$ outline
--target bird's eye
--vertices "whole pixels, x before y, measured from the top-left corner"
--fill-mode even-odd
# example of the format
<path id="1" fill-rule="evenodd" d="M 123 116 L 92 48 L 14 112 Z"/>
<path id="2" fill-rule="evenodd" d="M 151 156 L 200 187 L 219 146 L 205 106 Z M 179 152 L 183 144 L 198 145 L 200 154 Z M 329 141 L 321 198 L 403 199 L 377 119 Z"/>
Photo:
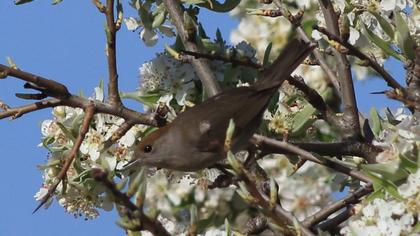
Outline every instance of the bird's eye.
<path id="1" fill-rule="evenodd" d="M 152 150 L 152 146 L 150 145 L 146 145 L 144 148 L 144 152 L 147 153 L 151 152 Z"/>

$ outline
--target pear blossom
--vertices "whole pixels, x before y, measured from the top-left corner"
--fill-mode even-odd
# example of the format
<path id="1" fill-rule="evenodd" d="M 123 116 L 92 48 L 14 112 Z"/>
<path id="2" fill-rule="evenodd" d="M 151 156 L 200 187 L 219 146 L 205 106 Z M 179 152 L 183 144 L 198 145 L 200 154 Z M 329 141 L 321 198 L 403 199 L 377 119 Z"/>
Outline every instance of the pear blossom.
<path id="1" fill-rule="evenodd" d="M 124 24 L 125 22 L 126 28 L 130 31 L 135 31 L 139 28 L 142 28 L 139 34 L 140 38 L 144 42 L 146 46 L 151 47 L 155 45 L 157 43 L 158 39 L 158 32 L 162 32 L 165 36 L 169 37 L 173 37 L 176 35 L 175 34 L 172 27 L 167 25 L 161 25 L 156 28 L 152 28 L 149 26 L 145 27 L 141 21 L 142 20 L 137 19 L 133 17 L 129 17 L 124 19 Z"/>
<path id="2" fill-rule="evenodd" d="M 158 40 L 158 36 L 156 32 L 152 30 L 145 27 L 140 33 L 140 37 L 145 44 L 145 45 L 150 47 L 155 45 L 156 44 Z"/>
<path id="3" fill-rule="evenodd" d="M 135 31 L 140 25 L 138 21 L 133 17 L 127 17 L 129 18 L 125 18 L 124 21 L 128 30 L 133 31 Z"/>

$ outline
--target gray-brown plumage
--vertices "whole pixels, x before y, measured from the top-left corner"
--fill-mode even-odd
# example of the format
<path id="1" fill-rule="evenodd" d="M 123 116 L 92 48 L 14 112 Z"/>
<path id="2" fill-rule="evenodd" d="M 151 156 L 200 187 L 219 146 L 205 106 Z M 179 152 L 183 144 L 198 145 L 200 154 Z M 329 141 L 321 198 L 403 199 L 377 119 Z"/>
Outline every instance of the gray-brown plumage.
<path id="1" fill-rule="evenodd" d="M 185 171 L 196 171 L 213 165 L 224 158 L 223 149 L 226 131 L 230 118 L 235 121 L 235 131 L 232 141 L 232 150 L 237 151 L 246 147 L 248 141 L 256 130 L 272 96 L 293 71 L 308 55 L 313 50 L 312 46 L 297 39 L 293 39 L 285 48 L 280 55 L 269 68 L 263 71 L 260 79 L 251 86 L 247 87 L 240 87 L 227 90 L 182 113 L 171 123 L 150 134 L 141 141 L 136 148 L 134 158 L 131 164 L 138 164 Z"/>

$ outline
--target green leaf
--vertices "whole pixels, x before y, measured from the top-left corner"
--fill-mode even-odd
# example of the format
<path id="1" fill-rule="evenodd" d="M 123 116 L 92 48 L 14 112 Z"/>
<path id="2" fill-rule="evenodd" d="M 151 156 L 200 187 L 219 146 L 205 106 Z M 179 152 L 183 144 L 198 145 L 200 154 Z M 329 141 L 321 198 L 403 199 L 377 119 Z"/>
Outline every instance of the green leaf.
<path id="1" fill-rule="evenodd" d="M 291 137 L 295 137 L 300 135 L 304 133 L 313 123 L 315 120 L 312 115 L 315 115 L 317 111 L 313 106 L 308 103 L 307 103 L 303 109 L 299 112 L 296 115 L 293 119 L 292 128 L 290 135 Z"/>
<path id="2" fill-rule="evenodd" d="M 73 167 L 76 171 L 77 174 L 78 172 L 78 174 L 84 171 L 85 170 L 82 166 L 80 157 L 79 153 L 80 155 L 80 151 L 78 154 L 77 152 L 77 155 L 74 161 L 73 162 Z"/>
<path id="3" fill-rule="evenodd" d="M 404 179 L 408 177 L 408 173 L 400 167 L 400 160 L 395 160 L 387 163 L 383 163 L 369 164 L 363 165 L 363 168 L 372 172 L 380 174 L 384 178 L 388 180 L 393 182 L 398 181 Z"/>
<path id="4" fill-rule="evenodd" d="M 104 92 L 104 81 L 105 80 L 101 79 L 99 84 L 98 87 L 102 89 Z"/>
<path id="5" fill-rule="evenodd" d="M 263 66 L 267 66 L 269 62 L 270 52 L 271 54 L 272 45 L 273 45 L 271 41 L 266 48 L 264 54 L 263 62 Z"/>
<path id="6" fill-rule="evenodd" d="M 396 185 L 390 181 L 382 177 L 380 177 L 373 173 L 363 167 L 362 168 L 366 171 L 364 171 L 367 176 L 371 179 L 375 190 L 378 190 L 382 188 L 392 196 L 396 199 L 401 200 L 402 200 L 402 197 L 399 195 L 398 190 Z"/>
<path id="7" fill-rule="evenodd" d="M 419 168 L 419 167 L 416 162 L 415 162 L 411 160 L 403 154 L 400 154 L 399 157 L 401 161 L 400 165 L 403 169 L 412 174 L 416 173 Z"/>
<path id="8" fill-rule="evenodd" d="M 142 5 L 140 0 L 140 4 L 138 12 L 140 17 L 142 21 L 143 26 L 146 28 L 150 29 L 152 28 L 152 24 L 153 20 L 151 15 L 149 11 L 148 11 L 144 5 L 143 3 Z"/>
<path id="9" fill-rule="evenodd" d="M 127 230 L 127 236 L 143 236 L 143 233 L 140 231 L 135 231 L 137 230 L 131 231 L 133 230 Z"/>
<path id="10" fill-rule="evenodd" d="M 151 133 L 157 130 L 159 128 L 153 127 L 148 127 L 145 131 L 143 137 L 145 137 Z"/>
<path id="11" fill-rule="evenodd" d="M 184 11 L 183 16 L 183 23 L 185 30 L 187 33 L 188 40 L 192 41 L 193 39 L 194 41 L 197 31 L 197 25 L 195 19 L 194 21 L 194 16 L 192 16 L 186 11 Z"/>
<path id="12" fill-rule="evenodd" d="M 385 196 L 385 192 L 383 188 L 379 188 L 381 189 L 376 190 L 368 196 L 367 195 L 366 201 L 369 202 L 377 198 L 382 198 L 382 200 Z"/>
<path id="13" fill-rule="evenodd" d="M 305 20 L 301 25 L 303 29 L 306 34 L 307 35 L 311 35 L 313 30 L 313 26 L 316 24 L 317 24 L 317 20 L 313 19 L 314 20 Z"/>
<path id="14" fill-rule="evenodd" d="M 139 188 L 141 183 L 144 182 L 145 178 L 145 168 L 141 168 L 141 170 L 135 174 L 134 173 L 131 177 L 130 175 L 130 180 L 127 192 L 127 196 L 131 198 L 137 192 Z"/>
<path id="15" fill-rule="evenodd" d="M 92 178 L 91 173 L 91 169 L 87 169 L 87 170 L 82 171 L 79 175 L 72 179 L 72 181 L 78 183 L 83 184 L 86 180 L 90 178 L 91 180 Z"/>
<path id="16" fill-rule="evenodd" d="M 405 59 L 403 56 L 392 49 L 389 42 L 387 42 L 375 34 L 370 30 L 367 28 L 365 24 L 362 24 L 362 25 L 363 30 L 364 28 L 365 34 L 368 38 L 371 41 L 385 52 L 387 55 L 392 56 L 397 59 L 401 61 L 404 61 Z"/>
<path id="17" fill-rule="evenodd" d="M 387 107 L 385 110 L 385 114 L 387 118 L 387 120 L 390 124 L 395 125 L 399 124 L 401 122 L 397 120 L 394 116 L 389 108 Z"/>
<path id="18" fill-rule="evenodd" d="M 206 35 L 205 30 L 203 27 L 201 23 L 199 23 L 198 26 L 198 33 L 199 37 L 204 38 L 202 39 L 208 38 L 206 39 L 210 38 Z"/>
<path id="19" fill-rule="evenodd" d="M 49 148 L 48 145 L 53 143 L 55 141 L 55 137 L 53 136 L 49 136 L 45 138 L 42 140 L 42 145 L 46 148 L 48 149 Z"/>
<path id="20" fill-rule="evenodd" d="M 316 119 L 314 119 L 314 115 L 316 115 L 318 111 L 311 105 L 311 104 L 307 103 L 306 104 L 302 110 L 298 113 L 296 115 L 293 119 L 292 128 L 290 135 L 292 137 L 296 137 L 304 133 L 313 123 Z M 328 96 L 332 93 L 332 89 L 326 89 L 321 95 L 324 100 L 326 100 Z"/>
<path id="21" fill-rule="evenodd" d="M 208 9 L 212 11 L 219 12 L 226 12 L 230 11 L 237 6 L 240 2 L 240 0 L 225 0 L 223 4 L 220 4 L 218 1 L 214 0 L 207 0 L 203 3 L 197 4 L 201 7 L 207 8 Z M 192 0 L 188 0 L 190 1 Z"/>
<path id="22" fill-rule="evenodd" d="M 234 67 L 230 66 L 225 70 L 224 74 L 223 85 L 227 87 L 228 87 L 233 84 L 237 82 L 233 80 L 239 72 L 240 68 L 238 67 Z"/>
<path id="23" fill-rule="evenodd" d="M 181 56 L 180 53 L 171 47 L 167 44 L 165 44 L 165 50 L 169 55 L 178 60 L 182 57 Z"/>
<path id="24" fill-rule="evenodd" d="M 63 132 L 67 138 L 68 138 L 74 142 L 76 138 L 75 137 L 70 130 L 69 130 L 60 122 L 56 122 L 56 123 Z"/>
<path id="25" fill-rule="evenodd" d="M 223 223 L 223 219 L 218 218 L 217 215 L 218 214 L 212 213 L 211 214 L 208 218 L 204 219 L 198 221 L 197 227 L 197 231 L 200 232 L 206 230 L 208 227 L 216 225 L 219 225 Z"/>
<path id="26" fill-rule="evenodd" d="M 219 45 L 223 45 L 224 44 L 224 40 L 222 36 L 222 34 L 219 28 L 217 28 L 216 33 L 216 38 L 215 42 L 221 44 Z"/>
<path id="27" fill-rule="evenodd" d="M 382 129 L 381 118 L 378 113 L 376 109 L 373 106 L 370 111 L 370 115 L 372 123 L 372 132 L 374 133 L 375 137 L 378 137 L 379 134 Z"/>
<path id="28" fill-rule="evenodd" d="M 17 0 L 13 3 L 16 5 L 20 5 L 34 1 L 32 0 Z"/>
<path id="29" fill-rule="evenodd" d="M 126 93 L 122 93 L 120 94 L 121 98 L 126 99 L 132 99 L 141 103 L 145 105 L 150 107 L 154 106 L 162 95 L 164 95 L 163 91 L 161 91 L 149 92 L 143 95 L 139 95 L 139 93 L 137 90 L 136 92 Z"/>
<path id="30" fill-rule="evenodd" d="M 395 37 L 399 47 L 402 51 L 403 53 L 408 59 L 413 60 L 415 57 L 414 50 L 415 46 L 415 42 L 413 38 L 411 37 L 409 29 L 407 25 L 400 12 L 394 11 L 396 28 L 397 29 Z"/>
<path id="31" fill-rule="evenodd" d="M 62 2 L 64 0 L 53 0 L 52 5 L 56 5 Z"/>
<path id="32" fill-rule="evenodd" d="M 369 11 L 378 21 L 381 27 L 388 36 L 392 39 L 394 38 L 394 34 L 393 26 L 384 18 L 378 13 L 374 11 Z"/>
<path id="33" fill-rule="evenodd" d="M 181 1 L 187 4 L 201 4 L 207 2 L 204 0 L 183 0 Z"/>
<path id="34" fill-rule="evenodd" d="M 417 222 L 413 229 L 413 233 L 420 233 L 420 222 Z"/>
<path id="35" fill-rule="evenodd" d="M 159 12 L 153 19 L 152 28 L 158 28 L 156 27 L 161 26 L 164 22 L 166 18 L 166 11 L 163 10 Z"/>
<path id="36" fill-rule="evenodd" d="M 227 218 L 225 218 L 225 229 L 226 235 L 229 235 L 227 236 L 231 235 L 232 231 L 231 233 L 231 227 L 229 222 Z"/>

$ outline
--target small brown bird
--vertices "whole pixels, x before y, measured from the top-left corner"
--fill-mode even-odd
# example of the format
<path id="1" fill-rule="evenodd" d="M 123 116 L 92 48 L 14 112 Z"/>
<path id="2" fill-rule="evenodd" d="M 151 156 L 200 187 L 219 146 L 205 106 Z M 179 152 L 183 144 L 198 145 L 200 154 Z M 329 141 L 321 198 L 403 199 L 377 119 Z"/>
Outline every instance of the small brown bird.
<path id="1" fill-rule="evenodd" d="M 144 138 L 136 147 L 133 159 L 127 166 L 145 165 L 183 171 L 196 171 L 213 165 L 224 158 L 224 143 L 229 120 L 233 119 L 235 123 L 235 130 L 232 140 L 232 151 L 237 151 L 246 148 L 251 137 L 258 127 L 271 98 L 281 85 L 315 47 L 298 39 L 293 39 L 284 49 L 271 66 L 262 72 L 262 78 L 249 87 L 241 87 L 230 89 L 208 99 L 202 103 L 178 115 L 174 121 L 159 129 Z"/>

